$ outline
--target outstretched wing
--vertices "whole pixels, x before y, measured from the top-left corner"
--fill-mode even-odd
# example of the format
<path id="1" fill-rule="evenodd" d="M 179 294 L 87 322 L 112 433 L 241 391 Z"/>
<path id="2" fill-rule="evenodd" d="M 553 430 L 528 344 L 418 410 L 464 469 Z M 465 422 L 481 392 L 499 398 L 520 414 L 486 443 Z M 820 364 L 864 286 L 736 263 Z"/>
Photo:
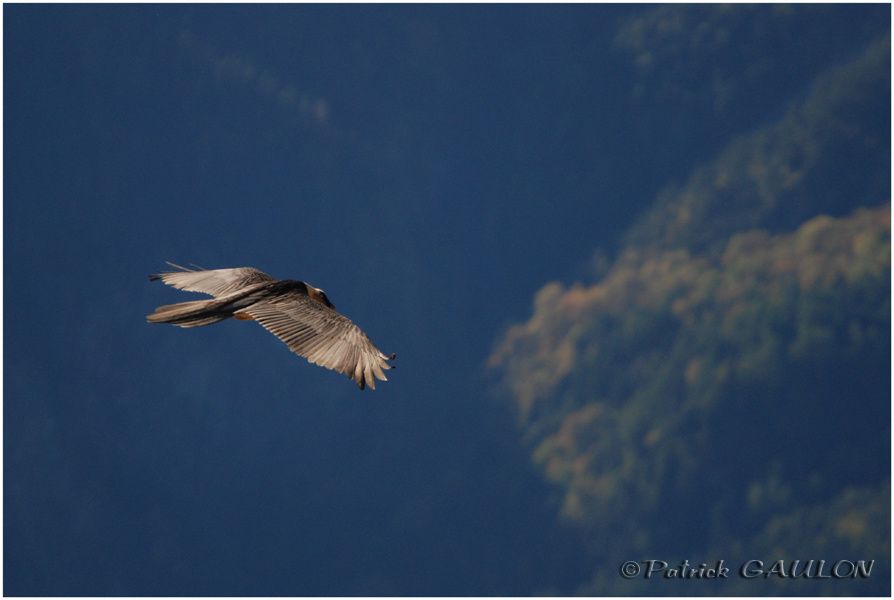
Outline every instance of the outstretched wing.
<path id="1" fill-rule="evenodd" d="M 375 390 L 375 379 L 387 381 L 384 371 L 394 367 L 386 361 L 396 357 L 384 355 L 354 323 L 334 310 L 298 291 L 289 291 L 250 306 L 244 311 L 281 340 L 295 353 L 305 358 L 312 363 L 344 374 L 353 379 L 362 390 L 366 385 Z"/>
<path id="2" fill-rule="evenodd" d="M 253 284 L 274 281 L 272 277 L 255 268 L 248 267 L 210 270 L 200 269 L 190 269 L 171 263 L 167 263 L 173 267 L 180 269 L 180 271 L 162 273 L 149 276 L 150 280 L 161 280 L 166 284 L 181 290 L 204 293 L 218 298 L 226 295 Z"/>

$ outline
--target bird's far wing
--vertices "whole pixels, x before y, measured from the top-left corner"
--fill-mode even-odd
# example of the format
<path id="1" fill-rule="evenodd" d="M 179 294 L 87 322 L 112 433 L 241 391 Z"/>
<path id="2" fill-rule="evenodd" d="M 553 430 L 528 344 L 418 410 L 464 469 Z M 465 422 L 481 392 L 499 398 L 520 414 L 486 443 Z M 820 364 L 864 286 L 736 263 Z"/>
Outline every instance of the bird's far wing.
<path id="1" fill-rule="evenodd" d="M 375 390 L 375 379 L 388 381 L 383 371 L 394 367 L 386 362 L 396 356 L 383 354 L 355 324 L 339 313 L 297 291 L 291 291 L 256 304 L 244 310 L 288 346 L 295 353 L 305 358 L 312 363 L 344 374 L 353 379 L 362 390 L 366 385 Z"/>
<path id="2" fill-rule="evenodd" d="M 161 280 L 166 284 L 181 290 L 204 293 L 216 297 L 221 297 L 250 285 L 275 280 L 268 275 L 259 270 L 249 267 L 209 270 L 200 269 L 194 270 L 168 263 L 172 266 L 182 270 L 174 272 L 167 272 L 149 276 L 151 280 Z"/>

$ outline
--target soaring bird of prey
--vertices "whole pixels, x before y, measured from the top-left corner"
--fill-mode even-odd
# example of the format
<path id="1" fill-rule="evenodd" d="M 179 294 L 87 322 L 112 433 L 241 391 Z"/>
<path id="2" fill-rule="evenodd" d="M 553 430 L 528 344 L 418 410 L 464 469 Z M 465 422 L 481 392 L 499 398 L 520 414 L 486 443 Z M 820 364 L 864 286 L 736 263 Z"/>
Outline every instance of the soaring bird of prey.
<path id="1" fill-rule="evenodd" d="M 396 359 L 396 354 L 384 355 L 354 323 L 336 311 L 324 291 L 305 282 L 294 280 L 277 280 L 259 270 L 249 267 L 222 269 L 191 269 L 167 263 L 178 270 L 148 276 L 151 281 L 157 280 L 181 290 L 209 294 L 213 299 L 186 302 L 158 307 L 147 319 L 151 323 L 167 323 L 186 328 L 208 325 L 232 317 L 238 320 L 255 320 L 285 343 L 291 351 L 305 358 L 311 363 L 342 373 L 353 379 L 361 390 L 368 386 L 375 390 L 375 379 L 387 381 L 384 371 L 395 367 L 386 361 Z"/>

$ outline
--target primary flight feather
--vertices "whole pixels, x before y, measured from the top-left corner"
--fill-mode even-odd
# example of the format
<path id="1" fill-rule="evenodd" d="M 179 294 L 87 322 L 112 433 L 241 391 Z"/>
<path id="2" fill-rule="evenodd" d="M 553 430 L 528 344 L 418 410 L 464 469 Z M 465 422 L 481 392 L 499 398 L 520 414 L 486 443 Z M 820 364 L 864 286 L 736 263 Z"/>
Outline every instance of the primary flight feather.
<path id="1" fill-rule="evenodd" d="M 281 340 L 294 352 L 312 363 L 348 375 L 362 390 L 367 386 L 375 390 L 375 378 L 386 382 L 384 371 L 393 368 L 388 362 L 397 356 L 383 354 L 354 323 L 336 311 L 324 291 L 300 280 L 277 280 L 259 270 L 249 267 L 207 270 L 191 269 L 168 263 L 179 270 L 149 276 L 150 280 L 159 280 L 180 290 L 209 294 L 213 299 L 186 302 L 158 307 L 147 319 L 150 323 L 167 323 L 186 328 L 207 325 L 232 317 L 241 320 L 255 320 Z"/>

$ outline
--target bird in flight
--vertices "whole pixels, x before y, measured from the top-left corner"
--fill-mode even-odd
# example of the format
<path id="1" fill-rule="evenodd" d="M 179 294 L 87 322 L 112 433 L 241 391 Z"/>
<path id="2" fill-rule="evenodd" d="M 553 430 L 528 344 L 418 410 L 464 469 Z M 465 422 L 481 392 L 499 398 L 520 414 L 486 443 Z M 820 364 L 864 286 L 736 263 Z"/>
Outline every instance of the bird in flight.
<path id="1" fill-rule="evenodd" d="M 214 298 L 160 306 L 146 318 L 149 323 L 167 323 L 185 328 L 209 325 L 232 317 L 238 320 L 255 320 L 287 345 L 291 351 L 305 358 L 311 363 L 342 373 L 355 381 L 361 390 L 368 386 L 375 390 L 375 379 L 387 381 L 384 371 L 395 367 L 387 362 L 396 358 L 396 354 L 384 355 L 370 340 L 363 331 L 347 318 L 336 311 L 324 291 L 305 282 L 294 280 L 277 280 L 259 270 L 249 267 L 222 269 L 191 269 L 167 262 L 178 271 L 149 275 L 150 281 L 158 280 L 177 289 L 208 294 Z"/>

